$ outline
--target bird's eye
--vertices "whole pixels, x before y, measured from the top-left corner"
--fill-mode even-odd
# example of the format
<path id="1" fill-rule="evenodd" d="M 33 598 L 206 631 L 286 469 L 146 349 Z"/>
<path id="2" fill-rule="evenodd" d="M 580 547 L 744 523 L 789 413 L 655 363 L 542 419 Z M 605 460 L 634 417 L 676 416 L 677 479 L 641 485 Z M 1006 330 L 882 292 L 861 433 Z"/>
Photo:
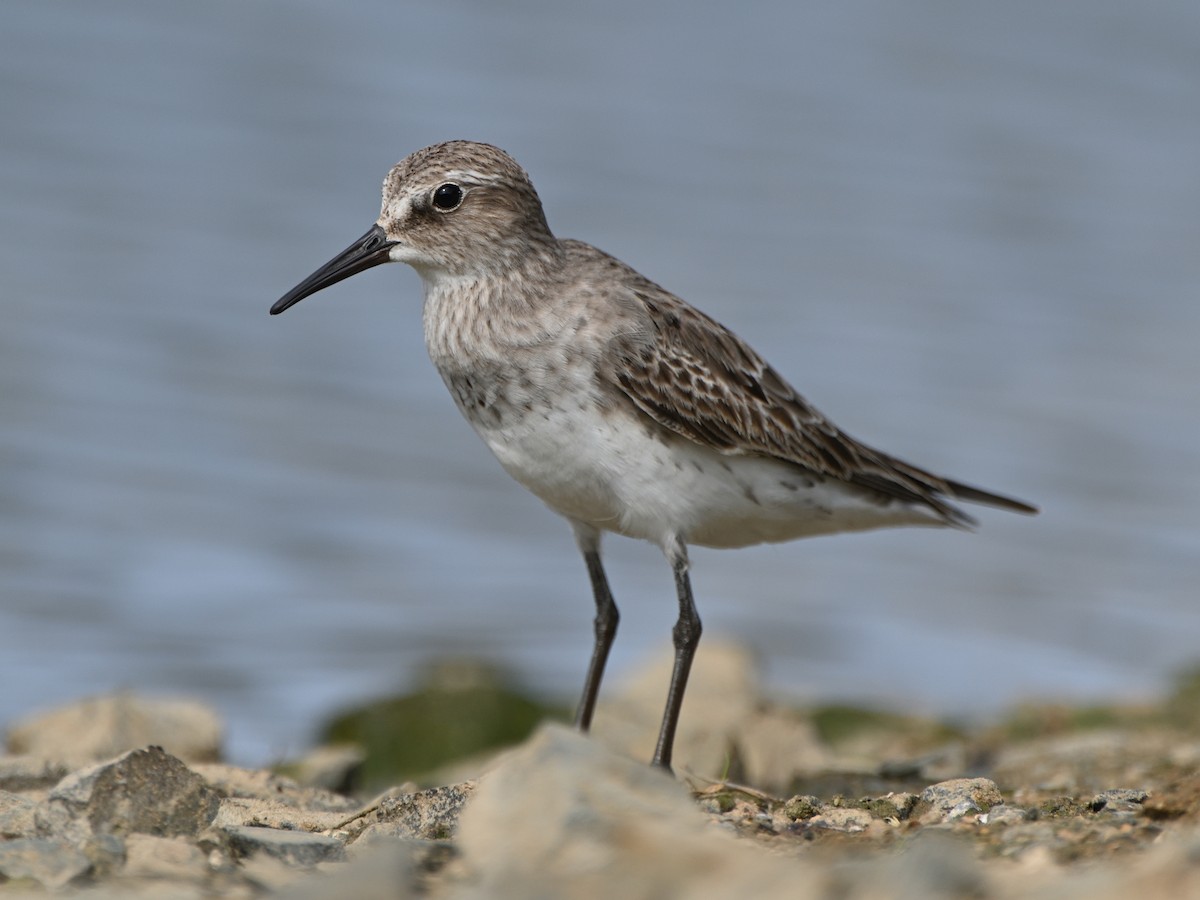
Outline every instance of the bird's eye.
<path id="1" fill-rule="evenodd" d="M 437 187 L 432 194 L 432 204 L 441 211 L 451 211 L 457 208 L 462 202 L 464 194 L 460 186 L 449 181 Z"/>

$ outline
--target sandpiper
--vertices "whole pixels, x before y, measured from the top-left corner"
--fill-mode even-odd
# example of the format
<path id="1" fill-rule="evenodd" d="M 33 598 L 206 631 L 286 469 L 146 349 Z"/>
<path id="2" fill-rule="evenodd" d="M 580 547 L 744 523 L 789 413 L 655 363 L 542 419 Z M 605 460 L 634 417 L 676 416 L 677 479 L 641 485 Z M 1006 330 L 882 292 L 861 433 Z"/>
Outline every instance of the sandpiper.
<path id="1" fill-rule="evenodd" d="M 577 728 L 588 730 L 619 616 L 601 561 L 601 535 L 608 531 L 657 543 L 673 569 L 680 613 L 673 629 L 675 660 L 653 763 L 669 770 L 678 715 L 701 630 L 688 575 L 687 546 L 737 547 L 822 534 L 905 525 L 972 527 L 974 520 L 949 501 L 963 500 L 1034 514 L 1035 506 L 928 472 L 850 438 L 813 407 L 752 349 L 732 332 L 618 260 L 583 242 L 555 238 L 547 224 L 541 202 L 526 172 L 504 151 L 483 143 L 453 140 L 417 151 L 393 167 L 384 181 L 381 215 L 368 232 L 273 304 L 272 315 L 364 269 L 388 262 L 407 262 L 422 278 L 424 335 L 429 354 L 461 411 L 509 474 L 570 522 L 588 571 L 596 605 L 594 647 L 576 717 Z"/>

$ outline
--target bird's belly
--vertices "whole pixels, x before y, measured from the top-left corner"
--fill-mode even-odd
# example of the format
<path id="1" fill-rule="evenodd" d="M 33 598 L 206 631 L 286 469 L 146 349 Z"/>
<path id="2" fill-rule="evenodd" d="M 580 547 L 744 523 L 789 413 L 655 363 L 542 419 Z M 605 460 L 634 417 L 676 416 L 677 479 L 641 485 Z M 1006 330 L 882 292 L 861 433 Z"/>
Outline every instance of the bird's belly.
<path id="1" fill-rule="evenodd" d="M 822 534 L 908 524 L 938 524 L 932 515 L 903 504 L 881 502 L 842 482 L 813 474 L 786 462 L 762 457 L 727 456 L 666 432 L 651 423 L 616 410 L 603 411 L 583 395 L 575 402 L 538 408 L 493 424 L 472 423 L 509 474 L 561 515 L 609 531 L 662 544 L 677 535 L 687 543 L 715 547 L 738 547 Z"/>
<path id="2" fill-rule="evenodd" d="M 471 422 L 509 475 L 541 499 L 552 509 L 569 518 L 591 524 L 602 530 L 621 531 L 622 489 L 627 456 L 617 446 L 617 437 L 600 415 L 582 401 L 577 404 L 567 397 L 567 403 L 551 406 L 537 406 L 520 414 L 509 413 L 499 422 Z"/>

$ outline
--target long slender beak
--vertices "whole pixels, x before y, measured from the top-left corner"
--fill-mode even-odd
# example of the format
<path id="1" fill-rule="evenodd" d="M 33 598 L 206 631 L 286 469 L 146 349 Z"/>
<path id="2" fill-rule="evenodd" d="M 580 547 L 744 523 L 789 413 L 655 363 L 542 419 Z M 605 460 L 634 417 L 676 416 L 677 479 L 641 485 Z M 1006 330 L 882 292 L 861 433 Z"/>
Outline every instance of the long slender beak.
<path id="1" fill-rule="evenodd" d="M 325 264 L 277 301 L 270 309 L 270 314 L 276 315 L 308 296 L 362 271 L 389 261 L 389 249 L 398 242 L 389 240 L 381 226 L 375 225 L 345 250 Z"/>

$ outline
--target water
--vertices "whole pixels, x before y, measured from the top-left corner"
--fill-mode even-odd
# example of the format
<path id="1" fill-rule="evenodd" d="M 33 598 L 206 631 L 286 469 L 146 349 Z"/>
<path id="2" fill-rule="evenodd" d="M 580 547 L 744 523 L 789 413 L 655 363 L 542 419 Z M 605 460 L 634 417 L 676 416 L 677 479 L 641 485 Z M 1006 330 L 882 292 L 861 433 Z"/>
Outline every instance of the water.
<path id="1" fill-rule="evenodd" d="M 984 714 L 1024 696 L 1129 697 L 1160 689 L 1171 670 L 1198 655 L 1200 323 L 1199 6 L 1105 2 L 942 4 L 584 4 L 237 3 L 15 2 L 0 14 L 0 631 L 0 720 L 115 686 L 204 697 L 228 717 L 232 758 L 248 763 L 305 747 L 320 716 L 339 705 L 408 685 L 421 663 L 448 654 L 483 654 L 514 666 L 535 689 L 569 699 L 578 689 L 590 644 L 590 596 L 567 527 L 506 478 L 457 414 L 423 352 L 417 276 L 400 266 L 371 271 L 271 320 L 269 304 L 373 223 L 385 169 L 412 149 L 453 136 L 487 140 L 509 149 L 533 174 L 556 232 L 594 242 L 732 326 L 851 433 L 926 466 L 1043 504 L 1037 520 L 984 511 L 982 533 L 886 532 L 736 552 L 695 551 L 694 582 L 708 634 L 738 636 L 761 650 L 774 689 L 794 697 L 870 699 L 933 712 Z M 609 572 L 624 613 L 612 677 L 667 647 L 675 611 L 669 570 L 652 546 L 609 540 Z"/>

